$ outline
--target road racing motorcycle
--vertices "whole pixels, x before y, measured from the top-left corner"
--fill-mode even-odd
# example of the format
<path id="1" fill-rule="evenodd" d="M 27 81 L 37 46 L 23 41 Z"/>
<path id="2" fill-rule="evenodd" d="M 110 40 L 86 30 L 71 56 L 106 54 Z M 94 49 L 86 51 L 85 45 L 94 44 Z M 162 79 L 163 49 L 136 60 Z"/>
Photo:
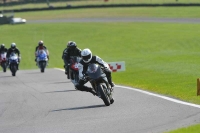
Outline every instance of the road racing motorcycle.
<path id="1" fill-rule="evenodd" d="M 97 96 L 103 100 L 105 105 L 108 106 L 114 102 L 113 96 L 112 98 L 113 93 L 112 89 L 109 83 L 108 82 L 106 75 L 104 72 L 104 68 L 103 68 L 97 64 L 92 63 L 92 64 L 89 65 L 86 73 L 87 76 L 86 76 L 90 83 L 94 91 L 96 92 Z"/>
<path id="2" fill-rule="evenodd" d="M 37 66 L 41 69 L 39 70 L 43 73 L 44 72 L 46 67 L 47 67 L 48 61 L 47 54 L 44 50 L 40 50 L 38 53 L 37 58 Z"/>
<path id="3" fill-rule="evenodd" d="M 7 52 L 3 51 L 5 52 L 1 52 L 0 55 L 0 64 L 3 70 L 3 72 L 7 72 L 6 71 L 7 66 L 6 59 Z"/>
<path id="4" fill-rule="evenodd" d="M 70 63 L 68 64 L 69 66 L 69 77 L 74 85 L 76 85 L 79 81 L 79 77 L 78 64 L 81 59 L 81 58 L 76 56 L 72 56 L 71 58 L 70 56 Z"/>
<path id="5" fill-rule="evenodd" d="M 14 76 L 15 76 L 18 69 L 19 62 L 19 58 L 18 57 L 15 53 L 11 53 L 10 57 L 9 58 L 9 67 L 13 77 Z"/>

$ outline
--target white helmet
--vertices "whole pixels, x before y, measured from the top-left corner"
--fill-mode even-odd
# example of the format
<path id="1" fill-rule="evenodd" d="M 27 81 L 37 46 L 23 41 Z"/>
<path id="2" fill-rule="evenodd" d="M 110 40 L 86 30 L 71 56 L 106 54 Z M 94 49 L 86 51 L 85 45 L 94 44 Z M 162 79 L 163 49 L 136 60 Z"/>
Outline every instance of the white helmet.
<path id="1" fill-rule="evenodd" d="M 91 53 L 90 49 L 86 48 L 87 49 L 83 49 L 81 53 L 82 58 L 85 63 L 87 63 L 91 61 L 92 57 L 92 51 Z"/>
<path id="2" fill-rule="evenodd" d="M 16 43 L 11 43 L 11 48 L 14 49 L 16 48 Z"/>

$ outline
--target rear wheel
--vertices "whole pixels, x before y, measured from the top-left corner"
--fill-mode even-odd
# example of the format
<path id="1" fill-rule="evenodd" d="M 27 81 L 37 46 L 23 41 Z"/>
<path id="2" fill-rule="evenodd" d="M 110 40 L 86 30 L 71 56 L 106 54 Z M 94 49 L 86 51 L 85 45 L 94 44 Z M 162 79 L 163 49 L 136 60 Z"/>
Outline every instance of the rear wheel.
<path id="1" fill-rule="evenodd" d="M 41 72 L 43 73 L 45 70 L 46 64 L 47 63 L 42 61 L 40 62 L 39 63 Z"/>

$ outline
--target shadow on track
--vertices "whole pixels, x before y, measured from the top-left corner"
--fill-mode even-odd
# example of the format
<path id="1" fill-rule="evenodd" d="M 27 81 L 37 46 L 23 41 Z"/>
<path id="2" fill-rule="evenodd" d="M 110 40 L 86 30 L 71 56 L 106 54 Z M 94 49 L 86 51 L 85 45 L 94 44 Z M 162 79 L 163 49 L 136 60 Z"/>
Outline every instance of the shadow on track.
<path id="1" fill-rule="evenodd" d="M 56 84 L 69 83 L 73 83 L 70 81 L 64 81 L 60 82 L 54 82 L 49 84 Z"/>
<path id="2" fill-rule="evenodd" d="M 4 76 L 0 77 L 1 78 L 5 78 L 14 77 L 11 75 L 9 76 Z"/>
<path id="3" fill-rule="evenodd" d="M 49 112 L 54 112 L 68 110 L 73 110 L 86 109 L 93 108 L 106 107 L 103 103 L 102 105 L 95 105 L 87 106 L 79 107 L 69 108 L 63 109 L 53 110 Z"/>
<path id="4" fill-rule="evenodd" d="M 38 74 L 42 72 L 37 71 L 39 72 L 33 72 L 23 73 L 26 74 Z"/>
<path id="5" fill-rule="evenodd" d="M 61 91 L 57 91 L 45 92 L 46 93 L 52 93 L 65 92 L 76 91 L 78 90 L 65 90 Z"/>

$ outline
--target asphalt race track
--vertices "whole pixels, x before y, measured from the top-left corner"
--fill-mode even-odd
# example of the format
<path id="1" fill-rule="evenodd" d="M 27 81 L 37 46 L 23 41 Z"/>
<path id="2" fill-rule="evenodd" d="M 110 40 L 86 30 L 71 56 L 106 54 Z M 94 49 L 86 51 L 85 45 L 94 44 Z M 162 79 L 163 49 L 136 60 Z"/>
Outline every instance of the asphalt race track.
<path id="1" fill-rule="evenodd" d="M 63 71 L 56 69 L 46 69 L 45 73 L 41 73 L 38 68 L 35 70 L 19 70 L 15 77 L 11 76 L 11 72 L 7 71 L 6 73 L 0 72 L 0 133 L 163 133 L 163 132 L 193 124 L 200 123 L 200 105 L 195 106 L 182 104 L 170 100 L 164 99 L 161 95 L 160 97 L 146 93 L 141 92 L 134 89 L 129 89 L 119 86 L 115 87 L 114 94 L 115 102 L 110 106 L 105 106 L 102 100 L 88 92 L 83 92 L 75 90 L 74 86 L 66 77 Z"/>

